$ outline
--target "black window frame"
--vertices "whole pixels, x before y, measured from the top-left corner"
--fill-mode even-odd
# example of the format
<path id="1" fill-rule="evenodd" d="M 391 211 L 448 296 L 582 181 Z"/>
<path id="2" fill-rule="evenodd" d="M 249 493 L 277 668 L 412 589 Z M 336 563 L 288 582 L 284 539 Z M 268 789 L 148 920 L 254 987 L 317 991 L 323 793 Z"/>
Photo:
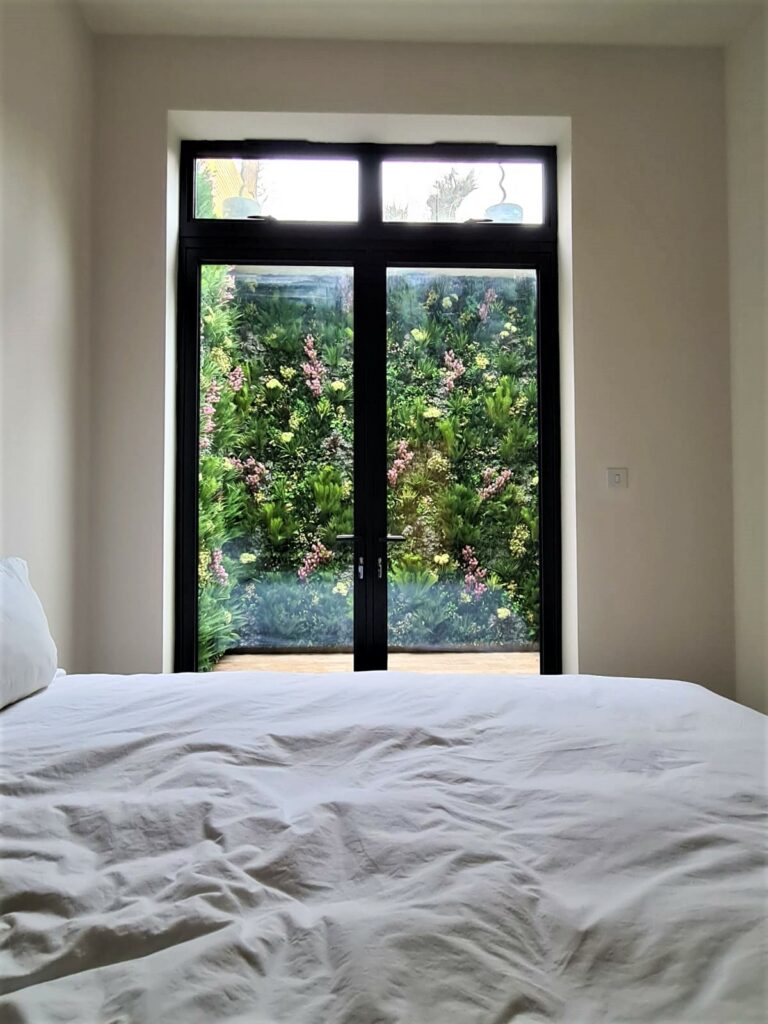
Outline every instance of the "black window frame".
<path id="1" fill-rule="evenodd" d="M 176 419 L 176 501 L 174 670 L 195 671 L 197 664 L 197 629 L 199 362 L 199 274 L 202 263 L 274 265 L 350 266 L 354 268 L 354 476 L 355 558 L 372 567 L 383 551 L 381 538 L 386 537 L 386 267 L 525 268 L 537 271 L 540 572 L 540 673 L 557 675 L 562 671 L 559 330 L 557 244 L 557 149 L 550 146 L 511 146 L 481 143 L 438 143 L 425 145 L 351 144 L 243 140 L 181 142 L 178 268 Z M 197 219 L 194 215 L 195 160 L 203 158 L 347 158 L 359 161 L 359 216 L 356 222 Z M 380 165 L 389 159 L 470 162 L 541 162 L 543 170 L 543 224 L 384 222 Z M 387 668 L 387 580 L 370 571 L 354 591 L 354 666 L 356 671 Z"/>

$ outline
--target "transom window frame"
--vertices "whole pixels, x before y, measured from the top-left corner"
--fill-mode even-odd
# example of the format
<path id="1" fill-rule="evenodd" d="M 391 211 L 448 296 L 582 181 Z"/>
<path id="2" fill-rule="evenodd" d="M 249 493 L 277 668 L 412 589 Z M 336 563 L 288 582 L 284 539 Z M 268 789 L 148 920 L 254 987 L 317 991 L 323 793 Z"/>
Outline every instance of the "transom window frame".
<path id="1" fill-rule="evenodd" d="M 230 225 L 226 232 L 233 237 L 250 237 L 257 226 L 264 237 L 272 235 L 291 237 L 309 229 L 333 237 L 338 243 L 365 235 L 371 240 L 371 230 L 383 241 L 396 240 L 403 229 L 427 231 L 436 237 L 471 231 L 473 241 L 498 240 L 500 231 L 513 242 L 524 240 L 529 243 L 550 242 L 557 238 L 556 146 L 517 146 L 465 143 L 436 143 L 427 145 L 326 143 L 271 141 L 181 143 L 181 199 L 180 234 L 184 237 L 210 238 L 220 234 L 222 225 Z M 195 217 L 195 160 L 206 159 L 344 159 L 357 161 L 359 166 L 358 221 L 314 221 L 259 219 L 208 219 Z M 542 165 L 543 199 L 541 224 L 516 223 L 384 221 L 381 165 L 388 161 L 487 163 L 538 163 Z"/>
<path id="2" fill-rule="evenodd" d="M 370 389 L 370 380 L 386 374 L 386 266 L 533 268 L 538 280 L 538 387 L 540 567 L 540 673 L 562 673 L 562 553 L 561 530 L 559 327 L 557 247 L 557 149 L 553 146 L 515 146 L 485 143 L 382 144 L 324 143 L 285 140 L 181 141 L 177 315 L 175 579 L 174 670 L 194 671 L 197 663 L 197 603 L 199 368 L 199 274 L 202 263 L 354 266 L 355 409 L 365 409 L 364 423 L 356 413 L 354 451 L 355 535 L 386 535 L 386 394 Z M 285 159 L 355 159 L 359 165 L 358 220 L 354 222 L 195 218 L 195 163 L 200 158 Z M 431 222 L 384 221 L 381 165 L 388 160 L 475 162 L 538 162 L 542 165 L 543 223 Z M 365 586 L 356 586 L 354 597 L 355 670 L 385 669 L 387 640 L 386 581 L 369 572 Z M 374 565 L 375 551 L 354 551 Z"/>

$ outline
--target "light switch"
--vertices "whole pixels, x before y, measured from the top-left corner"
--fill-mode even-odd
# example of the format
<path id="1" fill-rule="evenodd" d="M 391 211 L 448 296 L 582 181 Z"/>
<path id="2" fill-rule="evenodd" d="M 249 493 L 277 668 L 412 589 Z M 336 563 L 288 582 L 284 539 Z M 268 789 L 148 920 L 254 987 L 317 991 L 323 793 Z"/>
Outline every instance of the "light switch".
<path id="1" fill-rule="evenodd" d="M 612 467 L 614 468 L 608 468 L 608 484 L 610 488 L 628 488 L 628 471 L 627 467 L 621 468 Z"/>

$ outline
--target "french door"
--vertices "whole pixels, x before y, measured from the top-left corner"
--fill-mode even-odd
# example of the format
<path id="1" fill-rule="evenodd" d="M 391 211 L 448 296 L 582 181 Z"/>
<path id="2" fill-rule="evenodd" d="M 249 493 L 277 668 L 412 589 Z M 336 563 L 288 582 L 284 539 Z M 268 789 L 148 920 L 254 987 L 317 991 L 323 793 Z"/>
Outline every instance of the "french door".
<path id="1" fill-rule="evenodd" d="M 176 669 L 222 668 L 407 669 L 434 671 L 560 672 L 559 436 L 555 172 L 554 149 L 482 146 L 332 146 L 289 143 L 183 143 L 179 275 Z"/>

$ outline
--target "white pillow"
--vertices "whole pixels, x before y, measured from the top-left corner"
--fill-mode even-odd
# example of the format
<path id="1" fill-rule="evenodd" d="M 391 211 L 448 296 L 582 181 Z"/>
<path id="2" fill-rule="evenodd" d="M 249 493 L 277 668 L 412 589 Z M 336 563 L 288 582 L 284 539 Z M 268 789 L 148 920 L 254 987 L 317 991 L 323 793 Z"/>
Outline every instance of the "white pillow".
<path id="1" fill-rule="evenodd" d="M 43 608 L 29 581 L 27 564 L 20 558 L 0 558 L 0 709 L 48 686 L 55 676 L 57 668 L 57 650 L 51 635 Z"/>

